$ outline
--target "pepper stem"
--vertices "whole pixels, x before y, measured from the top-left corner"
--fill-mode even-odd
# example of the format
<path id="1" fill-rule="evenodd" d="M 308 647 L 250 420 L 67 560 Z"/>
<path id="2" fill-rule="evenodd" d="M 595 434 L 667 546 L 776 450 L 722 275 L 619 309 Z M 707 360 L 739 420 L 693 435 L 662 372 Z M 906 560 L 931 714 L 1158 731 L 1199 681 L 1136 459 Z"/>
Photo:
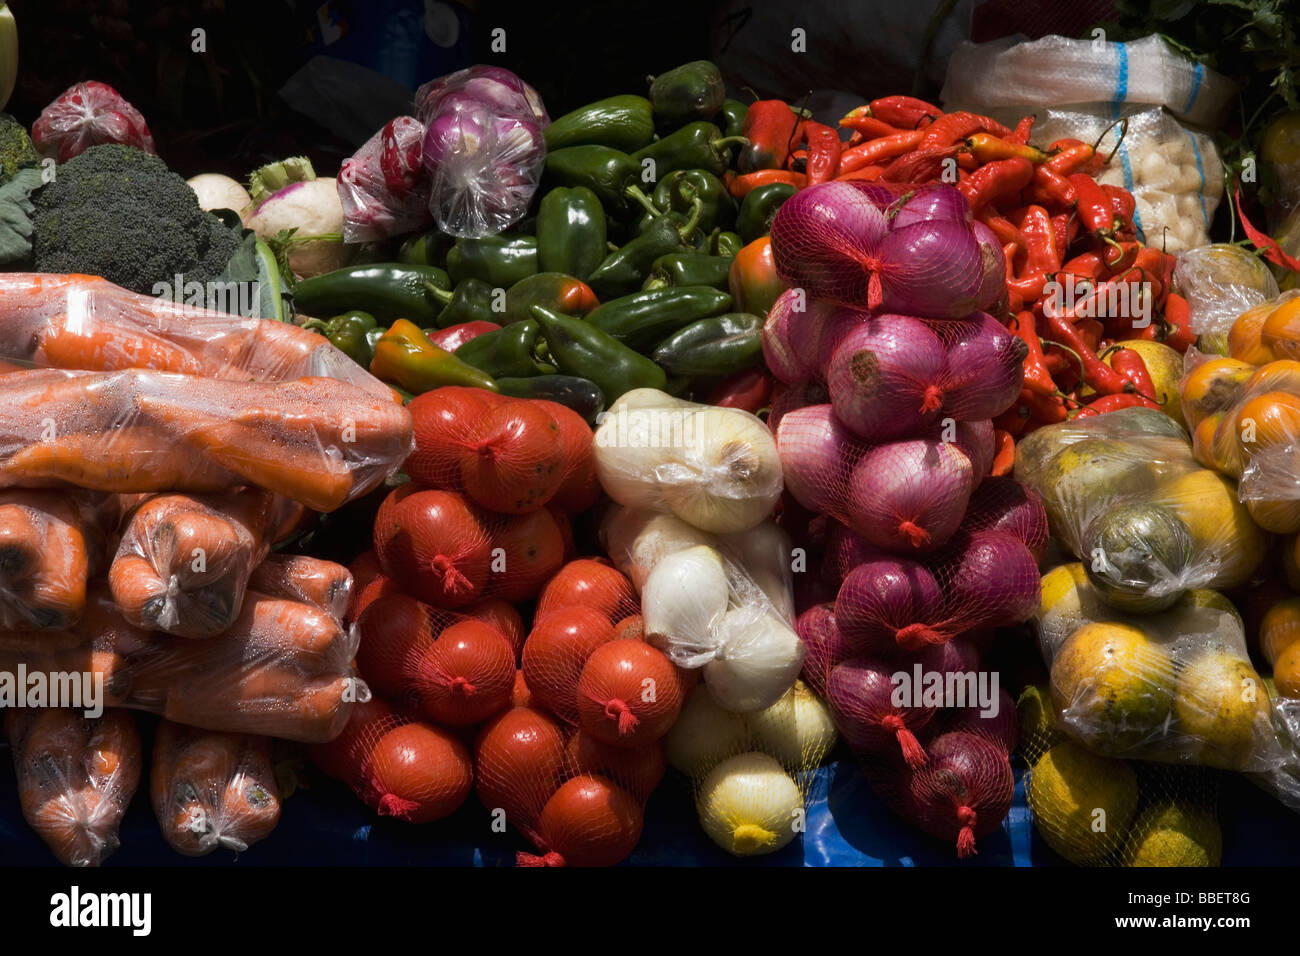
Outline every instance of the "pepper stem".
<path id="1" fill-rule="evenodd" d="M 425 282 L 426 292 L 440 303 L 446 305 L 450 303 L 454 296 L 452 291 L 439 288 L 431 282 Z"/>
<path id="2" fill-rule="evenodd" d="M 687 242 L 697 229 L 702 215 L 703 203 L 694 187 L 684 181 L 679 188 L 682 196 L 691 202 L 691 211 L 686 222 L 677 230 L 683 243 Z"/>
<path id="3" fill-rule="evenodd" d="M 628 185 L 624 191 L 624 195 L 641 206 L 652 215 L 656 217 L 661 217 L 665 213 L 657 207 L 649 197 L 635 185 Z"/>
<path id="4" fill-rule="evenodd" d="M 743 136 L 737 135 L 735 136 L 723 137 L 711 140 L 710 145 L 714 151 L 721 153 L 726 149 L 733 145 L 737 145 L 746 146 L 750 145 L 750 138 Z"/>

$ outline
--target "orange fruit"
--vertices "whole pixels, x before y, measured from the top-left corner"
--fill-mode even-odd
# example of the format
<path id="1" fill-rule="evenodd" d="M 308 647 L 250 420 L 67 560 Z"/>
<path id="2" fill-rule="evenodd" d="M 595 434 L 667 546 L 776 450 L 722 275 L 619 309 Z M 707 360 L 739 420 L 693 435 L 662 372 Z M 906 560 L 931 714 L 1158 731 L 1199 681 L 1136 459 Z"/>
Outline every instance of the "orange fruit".
<path id="1" fill-rule="evenodd" d="M 1252 519 L 1264 530 L 1279 534 L 1289 534 L 1300 531 L 1300 501 L 1291 500 L 1273 501 L 1261 501 L 1251 500 L 1246 503 Z"/>
<path id="2" fill-rule="evenodd" d="M 1300 643 L 1293 643 L 1283 652 L 1274 665 L 1273 677 L 1279 695 L 1289 698 L 1300 698 Z"/>
<path id="3" fill-rule="evenodd" d="M 1260 652 L 1269 663 L 1274 666 L 1285 650 L 1300 642 L 1300 597 L 1289 597 L 1276 602 L 1266 612 L 1260 624 Z"/>
<path id="4" fill-rule="evenodd" d="M 1245 383 L 1255 371 L 1254 365 L 1232 358 L 1216 358 L 1202 363 L 1189 372 L 1182 385 L 1181 397 L 1183 410 L 1190 428 L 1195 429 L 1207 416 L 1228 408 L 1236 398 Z"/>
<path id="5" fill-rule="evenodd" d="M 1236 419 L 1236 430 L 1244 455 L 1250 456 L 1264 449 L 1295 444 L 1300 438 L 1300 395 L 1282 391 L 1268 391 L 1250 399 L 1240 406 Z"/>
<path id="6" fill-rule="evenodd" d="M 1276 357 L 1300 358 L 1300 298 L 1292 298 L 1279 305 L 1268 314 L 1260 327 L 1260 343 L 1262 348 L 1270 349 Z"/>
<path id="7" fill-rule="evenodd" d="M 1275 301 L 1269 301 L 1249 309 L 1241 314 L 1234 322 L 1229 332 L 1228 339 L 1229 354 L 1232 358 L 1255 365 L 1261 365 L 1278 358 L 1271 349 L 1262 343 L 1261 334 L 1264 323 L 1276 305 Z"/>

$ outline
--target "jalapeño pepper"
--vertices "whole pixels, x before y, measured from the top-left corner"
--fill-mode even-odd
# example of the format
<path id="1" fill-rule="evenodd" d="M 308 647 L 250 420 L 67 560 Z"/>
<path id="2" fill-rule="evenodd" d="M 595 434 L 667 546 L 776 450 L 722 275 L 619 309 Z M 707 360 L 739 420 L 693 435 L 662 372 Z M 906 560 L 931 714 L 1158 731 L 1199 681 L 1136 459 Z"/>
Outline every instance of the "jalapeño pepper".
<path id="1" fill-rule="evenodd" d="M 296 311 L 312 316 L 335 315 L 351 310 L 367 311 L 382 325 L 400 318 L 407 318 L 419 325 L 433 325 L 442 307 L 434 292 L 451 288 L 447 273 L 440 268 L 410 264 L 384 263 L 348 267 L 298 282 L 293 292 Z"/>
<path id="2" fill-rule="evenodd" d="M 732 99 L 725 99 L 718 118 L 721 123 L 724 134 L 729 137 L 743 135 L 745 120 L 749 109 L 743 102 Z"/>
<path id="3" fill-rule="evenodd" d="M 430 229 L 424 233 L 407 239 L 402 244 L 398 253 L 398 262 L 423 265 L 436 265 L 444 261 L 447 254 L 454 242 L 454 238 L 436 229 Z"/>
<path id="4" fill-rule="evenodd" d="M 589 379 L 577 376 L 557 374 L 526 377 L 508 377 L 497 380 L 497 386 L 502 394 L 518 398 L 550 400 L 566 406 L 578 413 L 590 424 L 596 424 L 596 417 L 605 406 L 604 396 L 599 386 Z"/>
<path id="5" fill-rule="evenodd" d="M 623 215 L 636 203 L 636 197 L 649 201 L 640 190 L 641 168 L 639 163 L 626 153 L 605 146 L 585 145 L 564 148 L 547 153 L 545 169 L 546 180 L 555 186 L 588 188 L 598 197 L 605 211 L 613 215 Z"/>
<path id="6" fill-rule="evenodd" d="M 541 271 L 563 273 L 584 281 L 608 254 L 605 213 L 599 199 L 593 191 L 584 187 L 558 187 L 546 193 L 540 204 L 537 223 L 538 263 Z"/>
<path id="7" fill-rule="evenodd" d="M 744 243 L 749 243 L 769 233 L 772 221 L 781 205 L 797 191 L 794 186 L 784 183 L 770 183 L 756 188 L 747 193 L 742 202 L 736 221 L 736 229 Z"/>
<path id="8" fill-rule="evenodd" d="M 378 327 L 375 318 L 367 312 L 353 310 L 324 321 L 314 319 L 303 324 L 304 328 L 320 332 L 337 348 L 362 366 L 368 368 L 373 355 L 373 350 L 367 338 L 368 333 Z"/>
<path id="9" fill-rule="evenodd" d="M 634 95 L 617 95 L 588 104 L 556 119 L 543 131 L 548 152 L 579 145 L 598 145 L 624 151 L 632 151 L 647 145 L 654 137 L 654 127 L 651 103 L 645 97 Z"/>
<path id="10" fill-rule="evenodd" d="M 728 277 L 733 257 L 708 255 L 696 252 L 680 251 L 661 256 L 654 262 L 650 274 L 643 288 L 655 288 L 705 286 L 720 290 L 728 289 Z"/>
<path id="11" fill-rule="evenodd" d="M 536 320 L 528 319 L 476 337 L 460 346 L 454 353 L 458 359 L 486 373 L 495 379 L 501 377 L 525 377 L 556 372 L 553 367 L 536 359 L 536 348 L 541 330 Z"/>
<path id="12" fill-rule="evenodd" d="M 396 384 L 415 395 L 445 385 L 456 385 L 477 387 L 492 391 L 498 390 L 491 377 L 432 343 L 419 327 L 404 319 L 398 319 L 375 345 L 375 354 L 370 366 L 371 373 L 382 380 Z"/>
<path id="13" fill-rule="evenodd" d="M 736 144 L 745 144 L 749 141 L 743 137 L 724 137 L 716 125 L 706 122 L 694 122 L 632 154 L 631 159 L 639 166 L 647 159 L 654 161 L 655 175 L 661 178 L 670 172 L 681 169 L 703 169 L 720 177 L 730 166 L 729 146 Z"/>
<path id="14" fill-rule="evenodd" d="M 652 197 L 654 205 L 664 211 L 689 216 L 693 208 L 694 198 L 698 197 L 702 205 L 698 228 L 706 233 L 712 232 L 715 228 L 730 229 L 736 220 L 736 204 L 721 179 L 706 170 L 700 169 L 675 170 L 659 180 Z M 681 187 L 683 183 L 689 184 L 694 193 Z"/>
<path id="15" fill-rule="evenodd" d="M 548 353 L 562 373 L 588 378 L 600 388 L 607 402 L 615 400 L 627 391 L 642 387 L 661 388 L 667 380 L 664 369 L 585 320 L 568 317 L 536 305 L 531 307 L 532 314 L 540 324 L 548 346 Z"/>
<path id="16" fill-rule="evenodd" d="M 680 226 L 668 215 L 661 216 L 653 222 L 640 234 L 609 255 L 589 277 L 589 284 L 599 297 L 608 298 L 627 294 L 639 288 L 659 256 L 682 249 L 686 241 L 695 233 L 701 206 L 697 198 L 690 220 Z"/>
<path id="17" fill-rule="evenodd" d="M 497 301 L 505 301 L 497 297 L 497 288 L 480 279 L 469 277 L 458 282 L 454 290 L 450 292 L 439 290 L 432 294 L 445 305 L 437 319 L 437 327 L 444 328 L 467 322 L 484 321 L 500 324 L 500 313 L 492 308 Z"/>
<path id="18" fill-rule="evenodd" d="M 712 251 L 714 255 L 730 259 L 739 253 L 746 243 L 737 232 L 724 231 L 712 238 Z"/>
<path id="19" fill-rule="evenodd" d="M 697 60 L 682 65 L 650 79 L 649 97 L 656 125 L 663 130 L 675 129 L 694 120 L 705 120 L 713 118 L 725 103 L 725 85 L 717 66 L 706 60 Z"/>
<path id="20" fill-rule="evenodd" d="M 446 256 L 447 270 L 452 280 L 457 283 L 468 277 L 479 279 L 493 286 L 508 288 L 524 278 L 538 271 L 538 240 L 531 236 L 508 237 L 502 235 L 480 238 L 459 238 Z"/>
<path id="21" fill-rule="evenodd" d="M 589 323 L 603 332 L 634 349 L 647 348 L 679 329 L 701 319 L 723 314 L 732 306 L 732 298 L 729 294 L 707 286 L 691 286 L 642 291 L 604 303 L 585 318 Z"/>
<path id="22" fill-rule="evenodd" d="M 554 272 L 542 272 L 521 280 L 510 288 L 505 295 L 505 310 L 499 321 L 504 325 L 531 319 L 530 306 L 536 304 L 570 316 L 585 316 L 600 304 L 589 286 L 570 275 Z"/>
<path id="23" fill-rule="evenodd" d="M 731 313 L 699 320 L 679 330 L 660 343 L 652 354 L 653 359 L 673 375 L 694 376 L 719 376 L 728 375 L 757 364 L 762 361 L 762 317 L 749 313 Z"/>

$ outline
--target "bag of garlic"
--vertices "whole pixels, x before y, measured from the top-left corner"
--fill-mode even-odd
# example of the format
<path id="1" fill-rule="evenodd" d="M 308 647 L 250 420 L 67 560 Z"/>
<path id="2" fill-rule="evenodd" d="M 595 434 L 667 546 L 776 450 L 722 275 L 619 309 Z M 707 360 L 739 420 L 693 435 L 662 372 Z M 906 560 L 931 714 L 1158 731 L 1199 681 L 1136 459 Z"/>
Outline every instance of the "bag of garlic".
<path id="1" fill-rule="evenodd" d="M 624 393 L 601 417 L 593 442 L 596 473 L 605 492 L 618 504 L 671 513 L 700 530 L 713 533 L 732 533 L 750 530 L 770 515 L 782 490 L 781 464 L 772 432 L 758 417 L 738 409 L 697 404 L 678 399 L 657 390 L 645 388 Z"/>

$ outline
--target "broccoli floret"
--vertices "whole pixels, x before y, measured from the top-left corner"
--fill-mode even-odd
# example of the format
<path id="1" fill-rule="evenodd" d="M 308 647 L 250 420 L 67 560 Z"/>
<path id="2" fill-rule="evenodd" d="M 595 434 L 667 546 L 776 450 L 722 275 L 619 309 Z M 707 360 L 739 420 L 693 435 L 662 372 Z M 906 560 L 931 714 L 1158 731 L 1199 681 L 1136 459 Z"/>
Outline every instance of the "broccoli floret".
<path id="1" fill-rule="evenodd" d="M 209 282 L 221 275 L 239 243 L 238 234 L 201 209 L 193 189 L 158 158 L 130 146 L 104 145 L 91 148 L 57 168 L 55 179 L 35 196 L 33 251 L 36 271 L 55 273 L 77 272 L 98 275 L 133 291 L 151 295 L 155 283 L 172 281 L 180 273 L 185 281 Z"/>
<path id="2" fill-rule="evenodd" d="M 40 159 L 25 128 L 8 114 L 0 111 L 0 185 L 10 181 L 20 169 L 34 167 L 39 164 Z"/>

